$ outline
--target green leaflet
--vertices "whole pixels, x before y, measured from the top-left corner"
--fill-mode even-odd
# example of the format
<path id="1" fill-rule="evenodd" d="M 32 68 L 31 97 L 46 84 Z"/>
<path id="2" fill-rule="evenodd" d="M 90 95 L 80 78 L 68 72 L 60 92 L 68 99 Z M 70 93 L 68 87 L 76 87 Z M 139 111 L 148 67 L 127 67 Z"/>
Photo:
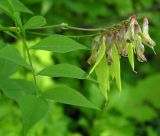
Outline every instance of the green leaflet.
<path id="1" fill-rule="evenodd" d="M 24 95 L 29 94 L 36 94 L 37 90 L 37 87 L 31 82 L 26 80 L 16 79 L 11 79 L 4 77 L 0 77 L 0 89 L 3 91 L 6 96 L 17 101 L 18 102 L 20 98 Z"/>
<path id="2" fill-rule="evenodd" d="M 134 63 L 134 58 L 133 47 L 133 43 L 130 43 L 128 46 L 128 58 L 133 71 L 134 71 L 134 66 L 135 68 Z"/>
<path id="3" fill-rule="evenodd" d="M 97 67 L 95 68 L 98 82 L 99 82 L 99 85 L 103 95 L 104 95 L 105 99 L 107 99 L 109 88 L 110 90 L 110 81 L 109 83 L 110 77 L 110 73 L 108 63 L 106 57 L 104 56 Z"/>
<path id="4" fill-rule="evenodd" d="M 95 105 L 92 103 L 78 91 L 67 86 L 58 86 L 54 88 L 49 90 L 43 94 L 44 98 L 46 99 L 53 100 L 53 101 L 65 104 L 75 105 L 76 106 L 80 106 L 84 107 L 91 108 L 99 110 L 99 108 Z"/>
<path id="5" fill-rule="evenodd" d="M 45 18 L 42 16 L 34 16 L 32 17 L 25 23 L 23 27 L 25 28 L 23 29 L 30 29 L 42 26 L 46 24 L 47 23 Z"/>
<path id="6" fill-rule="evenodd" d="M 6 96 L 10 98 L 15 100 L 20 106 L 22 113 L 24 128 L 24 135 L 26 135 L 28 130 L 36 123 L 47 113 L 48 109 L 48 105 L 46 101 L 39 97 L 35 95 L 37 91 L 37 87 L 31 82 L 26 80 L 16 79 L 11 79 L 2 77 L 2 79 L 0 76 L 0 88 L 4 93 Z"/>
<path id="7" fill-rule="evenodd" d="M 92 68 L 89 73 L 89 75 L 93 72 L 96 67 L 100 62 L 102 59 L 104 55 L 105 57 L 106 48 L 104 40 L 99 48 L 97 57 L 96 62 Z"/>
<path id="8" fill-rule="evenodd" d="M 42 50 L 51 51 L 58 53 L 65 53 L 77 50 L 87 50 L 88 48 L 72 39 L 67 37 L 63 35 L 59 35 L 55 34 L 56 35 L 49 36 L 43 39 L 38 43 L 34 46 L 33 45 L 32 49 Z"/>
<path id="9" fill-rule="evenodd" d="M 18 12 L 14 12 L 13 17 L 17 25 L 22 29 L 22 25 L 21 14 Z"/>
<path id="10" fill-rule="evenodd" d="M 114 72 L 116 83 L 118 87 L 118 88 L 121 92 L 121 81 L 120 66 L 120 60 L 117 48 L 116 48 L 115 44 L 113 44 L 112 49 L 112 53 L 113 61 L 112 65 L 113 65 Z"/>
<path id="11" fill-rule="evenodd" d="M 34 13 L 29 9 L 28 10 L 28 6 L 27 8 L 22 2 L 19 1 L 21 0 L 11 0 L 13 4 L 13 7 L 15 11 L 20 12 L 32 14 Z"/>
<path id="12" fill-rule="evenodd" d="M 25 61 L 21 56 L 19 52 L 16 48 L 9 45 L 5 46 L 4 48 L 0 49 L 0 58 L 7 60 L 19 65 L 24 67 L 28 69 L 31 69 L 31 66 L 25 62 Z"/>
<path id="13" fill-rule="evenodd" d="M 24 135 L 26 135 L 29 129 L 40 120 L 47 114 L 48 110 L 48 104 L 45 100 L 40 97 L 38 97 L 34 95 L 23 95 L 25 96 L 21 96 L 21 98 L 18 102 L 19 105 L 22 112 L 22 116 L 24 129 Z"/>
<path id="14" fill-rule="evenodd" d="M 0 58 L 0 77 L 8 77 L 17 71 L 19 67 L 14 63 L 10 61 L 3 59 Z"/>
<path id="15" fill-rule="evenodd" d="M 18 0 L 0 0 L 0 9 L 5 13 L 11 17 L 13 17 L 13 13 L 16 12 L 20 12 L 32 14 L 32 11 L 26 7 L 23 3 Z"/>
<path id="16" fill-rule="evenodd" d="M 71 78 L 82 79 L 86 79 L 88 75 L 85 71 L 78 67 L 74 65 L 68 64 L 57 64 L 55 65 L 49 66 L 45 68 L 38 73 L 38 75 L 53 77 L 66 77 Z M 88 79 L 93 80 L 92 78 L 88 78 Z"/>

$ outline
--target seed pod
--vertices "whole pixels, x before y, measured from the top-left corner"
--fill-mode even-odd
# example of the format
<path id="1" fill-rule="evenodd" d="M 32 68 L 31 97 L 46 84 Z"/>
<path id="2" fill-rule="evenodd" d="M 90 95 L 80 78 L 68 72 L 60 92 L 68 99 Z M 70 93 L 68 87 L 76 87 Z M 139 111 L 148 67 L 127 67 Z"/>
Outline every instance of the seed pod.
<path id="1" fill-rule="evenodd" d="M 128 44 L 128 58 L 133 71 L 134 71 L 134 66 L 135 68 L 134 63 L 134 57 L 133 48 L 134 44 L 133 43 L 129 43 L 131 44 Z"/>
<path id="2" fill-rule="evenodd" d="M 97 77 L 97 80 L 98 82 L 103 95 L 107 101 L 108 96 L 108 92 L 110 88 L 110 73 L 109 68 L 106 57 L 104 56 L 97 67 L 95 69 Z"/>
<path id="3" fill-rule="evenodd" d="M 100 39 L 100 44 L 97 54 L 96 62 L 95 63 L 90 71 L 88 76 L 91 74 L 98 65 L 104 56 L 105 56 L 106 48 L 105 41 L 106 43 L 106 37 L 102 35 L 102 37 Z"/>
<path id="4" fill-rule="evenodd" d="M 112 52 L 113 58 L 113 63 L 112 63 L 114 71 L 115 79 L 118 89 L 121 91 L 121 75 L 120 64 L 120 60 L 119 56 L 118 51 L 115 45 L 113 43 L 112 47 L 113 53 Z"/>

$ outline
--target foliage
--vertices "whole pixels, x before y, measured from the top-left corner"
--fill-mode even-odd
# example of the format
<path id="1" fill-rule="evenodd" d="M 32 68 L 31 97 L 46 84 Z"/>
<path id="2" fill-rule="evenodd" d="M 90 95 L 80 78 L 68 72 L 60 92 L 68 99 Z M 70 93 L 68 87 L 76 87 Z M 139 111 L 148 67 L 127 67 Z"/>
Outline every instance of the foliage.
<path id="1" fill-rule="evenodd" d="M 82 32 L 71 31 L 77 28 L 67 24 L 77 25 L 84 27 L 94 23 L 99 25 L 103 26 L 103 23 L 99 23 L 95 21 L 107 18 L 114 20 L 114 16 L 127 16 L 135 10 L 139 11 L 145 8 L 151 8 L 159 0 L 150 0 L 146 2 L 141 1 L 135 2 L 128 0 L 123 3 L 115 0 L 111 1 L 102 1 L 97 3 L 95 0 L 73 2 L 72 0 L 63 1 L 59 0 L 57 1 L 47 0 L 43 1 L 39 0 L 30 0 L 26 1 L 14 0 L 0 0 L 0 10 L 2 18 L 0 28 L 2 35 L 0 42 L 0 87 L 1 93 L 0 100 L 1 104 L 0 125 L 2 126 L 0 130 L 0 135 L 22 135 L 22 129 L 25 136 L 30 129 L 29 135 L 52 135 L 61 136 L 65 135 L 72 136 L 88 135 L 103 136 L 111 135 L 120 136 L 148 135 L 150 136 L 159 135 L 159 112 L 160 106 L 158 98 L 159 94 L 159 89 L 158 82 L 160 81 L 159 68 L 159 46 L 156 47 L 157 56 L 155 56 L 146 49 L 146 55 L 148 58 L 148 62 L 140 65 L 134 58 L 134 50 L 129 45 L 128 52 L 128 58 L 132 68 L 138 72 L 138 80 L 135 76 L 135 73 L 130 72 L 125 58 L 121 58 L 121 69 L 120 66 L 119 55 L 115 45 L 112 46 L 113 54 L 113 65 L 109 66 L 106 62 L 110 59 L 105 58 L 105 46 L 100 46 L 102 47 L 97 61 L 89 73 L 89 75 L 84 71 L 89 71 L 89 66 L 86 61 L 89 55 L 90 41 L 91 37 L 99 35 L 99 33 Z M 160 15 L 158 11 L 154 11 L 154 19 L 151 12 L 138 12 L 138 17 L 147 16 L 151 22 L 151 35 L 159 45 L 158 31 Z M 115 92 L 114 83 L 108 79 L 110 77 L 111 79 L 115 78 L 119 89 L 121 90 L 120 68 L 122 71 L 122 93 Z M 80 106 L 80 108 L 57 104 L 56 102 L 78 106 Z M 96 82 L 94 72 L 94 68 L 98 76 Z M 56 25 L 44 26 L 47 24 L 58 24 L 58 29 Z M 99 81 L 101 92 L 97 86 L 97 81 Z M 98 109 L 97 111 L 81 107 L 86 107 L 94 109 Z M 105 101 L 102 94 L 107 98 L 107 104 Z M 108 96 L 109 87 L 112 90 Z M 12 101 L 4 96 L 7 96 L 15 101 Z M 23 127 L 20 119 L 22 115 Z M 42 14 L 40 15 L 33 15 L 32 9 L 35 14 Z M 104 21 L 106 26 L 109 22 Z M 110 75 L 106 73 L 110 70 Z M 102 107 L 103 111 L 98 111 Z M 115 24 L 116 20 L 111 22 Z M 16 40 L 15 43 L 10 42 Z M 20 108 L 17 108 L 17 103 Z M 16 27 L 9 27 L 14 25 Z M 67 22 L 68 24 L 62 23 Z"/>

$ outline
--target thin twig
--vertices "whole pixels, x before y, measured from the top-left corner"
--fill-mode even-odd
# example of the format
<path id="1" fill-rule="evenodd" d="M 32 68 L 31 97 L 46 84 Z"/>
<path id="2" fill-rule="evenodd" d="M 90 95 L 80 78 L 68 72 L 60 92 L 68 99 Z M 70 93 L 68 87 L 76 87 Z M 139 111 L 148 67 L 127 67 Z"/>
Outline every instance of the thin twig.
<path id="1" fill-rule="evenodd" d="M 93 37 L 100 34 L 101 33 L 93 33 L 95 34 L 82 35 L 65 35 L 66 37 L 77 38 L 89 37 Z M 30 31 L 26 31 L 26 32 L 34 35 L 45 36 L 54 35 L 52 34 L 42 33 Z"/>

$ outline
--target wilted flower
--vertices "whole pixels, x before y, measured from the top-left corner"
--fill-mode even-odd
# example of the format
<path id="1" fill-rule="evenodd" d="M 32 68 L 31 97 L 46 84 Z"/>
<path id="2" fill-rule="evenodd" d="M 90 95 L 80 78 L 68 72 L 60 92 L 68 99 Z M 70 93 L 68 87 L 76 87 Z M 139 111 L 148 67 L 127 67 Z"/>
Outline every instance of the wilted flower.
<path id="1" fill-rule="evenodd" d="M 92 43 L 92 50 L 90 58 L 88 59 L 88 63 L 91 65 L 95 63 L 96 61 L 97 56 L 99 47 L 99 42 L 101 42 L 97 39 L 99 38 L 94 38 L 93 42 Z"/>
<path id="2" fill-rule="evenodd" d="M 135 47 L 136 45 L 135 49 L 137 54 L 137 59 L 141 62 L 143 62 L 147 61 L 147 60 L 144 54 L 145 48 L 144 50 L 144 45 L 142 43 L 141 38 L 138 34 L 135 39 Z"/>
<path id="3" fill-rule="evenodd" d="M 143 33 L 141 34 L 142 40 L 145 44 L 152 48 L 155 46 L 155 43 L 151 38 L 148 32 L 149 28 L 148 27 L 149 22 L 148 24 L 148 19 L 145 17 L 144 16 L 143 23 L 143 29 L 142 27 Z"/>
<path id="4" fill-rule="evenodd" d="M 153 49 L 155 45 L 155 43 L 151 38 L 148 31 L 149 29 L 148 23 L 148 19 L 147 18 L 143 18 L 143 23 L 142 30 L 140 26 L 141 25 L 139 25 L 135 15 L 131 17 L 127 20 L 122 22 L 121 24 L 115 25 L 110 29 L 102 32 L 101 36 L 94 38 L 93 43 L 91 56 L 88 61 L 88 63 L 93 65 L 93 67 L 90 72 L 89 74 L 91 74 L 93 70 L 97 68 L 98 69 L 96 73 L 99 78 L 98 78 L 101 85 L 102 86 L 110 86 L 109 84 L 111 79 L 115 78 L 118 87 L 121 91 L 120 69 L 120 58 L 121 56 L 128 57 L 130 63 L 133 70 L 134 72 L 134 54 L 138 55 L 137 56 L 138 61 L 143 62 L 147 61 L 147 60 L 144 53 L 145 53 L 145 46 L 143 45 L 147 45 Z M 102 71 L 99 69 L 101 69 L 108 75 L 104 76 L 106 75 L 103 76 L 103 72 L 99 72 Z"/>
<path id="5" fill-rule="evenodd" d="M 135 33 L 134 30 L 134 26 L 136 18 L 135 16 L 132 16 L 130 20 L 129 26 L 126 33 L 125 33 L 124 37 L 127 42 L 130 42 L 134 40 Z"/>
<path id="6" fill-rule="evenodd" d="M 148 20 L 145 16 L 143 19 L 143 23 L 142 30 L 140 26 L 141 25 L 139 25 L 135 15 L 132 16 L 128 19 L 130 20 L 123 21 L 122 24 L 114 25 L 112 31 L 109 31 L 109 33 L 106 29 L 106 34 L 102 33 L 103 37 L 105 35 L 106 41 L 105 40 L 106 48 L 106 56 L 109 64 L 112 63 L 112 48 L 113 44 L 115 44 L 117 49 L 120 56 L 124 56 L 124 57 L 128 56 L 128 47 L 130 43 L 133 43 L 133 47 L 134 53 L 138 54 L 137 55 L 137 59 L 141 62 L 147 61 L 147 60 L 144 54 L 145 50 L 145 48 L 143 44 L 145 44 L 152 48 L 152 50 L 155 45 L 155 43 L 151 38 L 148 31 L 149 31 Z M 92 52 L 91 56 L 88 61 L 90 64 L 94 64 L 96 61 L 97 54 L 99 47 L 101 43 L 100 40 L 102 38 L 99 38 L 99 40 L 93 40 Z"/>

